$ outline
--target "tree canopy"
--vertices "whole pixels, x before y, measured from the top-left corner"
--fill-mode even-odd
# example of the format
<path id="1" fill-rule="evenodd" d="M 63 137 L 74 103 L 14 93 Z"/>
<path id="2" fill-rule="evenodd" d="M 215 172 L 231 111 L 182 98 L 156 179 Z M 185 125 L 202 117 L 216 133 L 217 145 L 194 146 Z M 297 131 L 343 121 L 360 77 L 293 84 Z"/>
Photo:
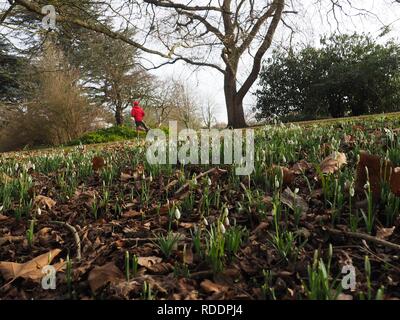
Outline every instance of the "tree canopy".
<path id="1" fill-rule="evenodd" d="M 397 111 L 399 107 L 400 97 L 400 46 L 392 41 L 381 45 L 367 35 L 352 34 L 354 35 L 335 35 L 321 39 L 321 44 L 320 48 L 308 47 L 301 50 L 288 52 L 276 51 L 263 67 L 260 78 L 260 88 L 256 93 L 258 102 L 255 108 L 257 119 L 268 119 L 274 117 L 281 119 L 313 119 L 321 117 L 340 117 L 348 115 L 358 116 L 364 114 Z"/>

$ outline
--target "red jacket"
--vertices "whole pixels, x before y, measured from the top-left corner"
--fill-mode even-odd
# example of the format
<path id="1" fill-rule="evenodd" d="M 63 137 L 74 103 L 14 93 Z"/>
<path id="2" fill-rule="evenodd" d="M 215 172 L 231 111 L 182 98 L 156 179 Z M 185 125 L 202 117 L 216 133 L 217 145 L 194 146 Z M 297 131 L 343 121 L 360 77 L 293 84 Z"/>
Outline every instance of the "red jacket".
<path id="1" fill-rule="evenodd" d="M 137 105 L 138 106 L 134 106 L 131 111 L 131 115 L 135 120 L 136 121 L 142 121 L 144 116 L 145 116 L 144 110 L 139 106 Z"/>

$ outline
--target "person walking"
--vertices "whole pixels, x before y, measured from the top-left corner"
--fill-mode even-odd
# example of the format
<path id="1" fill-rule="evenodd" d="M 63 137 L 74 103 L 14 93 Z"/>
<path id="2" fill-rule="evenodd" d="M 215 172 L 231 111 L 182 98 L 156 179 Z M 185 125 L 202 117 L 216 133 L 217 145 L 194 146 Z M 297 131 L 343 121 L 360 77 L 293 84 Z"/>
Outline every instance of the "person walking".
<path id="1" fill-rule="evenodd" d="M 138 101 L 134 101 L 132 110 L 131 111 L 131 116 L 134 120 L 136 125 L 137 130 L 139 130 L 141 128 L 145 130 L 147 133 L 149 130 L 149 129 L 144 122 L 143 119 L 145 115 L 145 113 L 143 109 L 140 106 Z"/>

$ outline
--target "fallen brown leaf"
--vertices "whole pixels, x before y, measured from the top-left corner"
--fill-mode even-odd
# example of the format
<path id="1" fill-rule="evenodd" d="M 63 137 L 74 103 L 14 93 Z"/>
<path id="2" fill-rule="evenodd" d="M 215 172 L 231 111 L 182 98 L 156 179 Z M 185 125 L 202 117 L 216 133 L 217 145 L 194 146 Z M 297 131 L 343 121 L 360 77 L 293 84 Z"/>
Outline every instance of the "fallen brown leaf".
<path id="1" fill-rule="evenodd" d="M 150 271 L 155 274 L 167 274 L 171 273 L 174 269 L 174 268 L 170 263 L 160 262 L 162 263 L 155 264 L 148 267 L 146 268 Z"/>
<path id="2" fill-rule="evenodd" d="M 147 257 L 138 257 L 138 265 L 148 268 L 154 265 L 162 262 L 162 258 L 154 256 L 151 256 Z"/>
<path id="3" fill-rule="evenodd" d="M 5 237 L 1 237 L 0 240 L 0 246 L 8 242 L 21 241 L 22 241 L 26 238 L 23 236 L 7 236 Z"/>
<path id="4" fill-rule="evenodd" d="M 122 172 L 120 176 L 120 180 L 123 182 L 127 182 L 133 179 L 134 179 L 134 177 L 126 173 L 124 173 Z"/>
<path id="5" fill-rule="evenodd" d="M 380 156 L 372 155 L 364 151 L 361 151 L 359 161 L 357 165 L 356 174 L 356 179 L 355 188 L 357 192 L 363 194 L 365 189 L 363 188 L 367 182 L 368 178 L 370 183 L 372 193 L 375 200 L 379 200 L 381 195 L 382 181 L 389 181 L 390 174 L 393 170 L 393 164 L 389 161 L 384 161 Z M 366 167 L 368 170 L 368 177 L 367 174 Z M 393 181 L 393 185 L 395 184 Z"/>
<path id="6" fill-rule="evenodd" d="M 41 255 L 23 264 L 11 262 L 0 262 L 0 271 L 5 279 L 7 281 L 16 279 L 22 277 L 20 278 L 35 280 L 41 279 L 43 277 L 42 268 L 50 264 L 54 259 L 61 251 L 60 249 L 54 249 L 47 253 Z M 53 266 L 58 270 L 62 269 L 64 263 L 59 263 Z"/>
<path id="7" fill-rule="evenodd" d="M 301 174 L 306 171 L 312 168 L 312 165 L 305 160 L 301 160 L 301 161 L 293 165 L 292 170 L 295 174 Z"/>
<path id="8" fill-rule="evenodd" d="M 321 171 L 326 174 L 333 173 L 337 172 L 343 165 L 347 164 L 347 159 L 345 154 L 340 152 L 333 152 L 333 153 L 322 161 L 320 165 Z"/>
<path id="9" fill-rule="evenodd" d="M 346 144 L 351 144 L 355 142 L 356 142 L 356 138 L 354 136 L 350 135 L 344 135 L 344 138 L 343 139 Z"/>
<path id="10" fill-rule="evenodd" d="M 92 159 L 92 164 L 93 170 L 97 171 L 101 169 L 105 166 L 105 162 L 104 158 L 97 156 Z"/>
<path id="11" fill-rule="evenodd" d="M 281 171 L 282 178 L 283 182 L 283 185 L 286 186 L 291 185 L 295 178 L 295 175 L 293 171 L 285 167 L 273 165 L 272 168 L 272 170 L 276 172 L 276 170 Z"/>
<path id="12" fill-rule="evenodd" d="M 300 196 L 292 192 L 290 188 L 287 188 L 282 192 L 280 201 L 283 203 L 293 210 L 299 209 L 301 210 L 301 214 L 303 214 L 307 212 L 309 208 L 308 203 Z"/>
<path id="13" fill-rule="evenodd" d="M 201 281 L 200 287 L 207 293 L 222 293 L 220 292 L 226 291 L 226 287 L 221 285 L 219 285 L 207 279 L 202 282 Z"/>
<path id="14" fill-rule="evenodd" d="M 38 206 L 42 208 L 46 208 L 49 210 L 50 210 L 56 205 L 56 201 L 48 197 L 41 195 L 39 195 L 35 197 L 34 203 Z"/>
<path id="15" fill-rule="evenodd" d="M 142 215 L 142 213 L 134 210 L 130 210 L 126 212 L 121 215 L 122 217 L 126 218 L 130 218 L 141 217 Z"/>
<path id="16" fill-rule="evenodd" d="M 116 283 L 120 282 L 124 280 L 124 276 L 122 273 L 114 263 L 115 262 L 110 262 L 102 266 L 98 266 L 91 270 L 88 277 L 88 281 L 92 292 L 96 292 L 100 288 L 109 283 Z"/>
<path id="17" fill-rule="evenodd" d="M 376 236 L 379 239 L 385 240 L 389 238 L 393 233 L 395 229 L 395 226 L 391 227 L 393 228 L 378 228 L 378 230 Z"/>

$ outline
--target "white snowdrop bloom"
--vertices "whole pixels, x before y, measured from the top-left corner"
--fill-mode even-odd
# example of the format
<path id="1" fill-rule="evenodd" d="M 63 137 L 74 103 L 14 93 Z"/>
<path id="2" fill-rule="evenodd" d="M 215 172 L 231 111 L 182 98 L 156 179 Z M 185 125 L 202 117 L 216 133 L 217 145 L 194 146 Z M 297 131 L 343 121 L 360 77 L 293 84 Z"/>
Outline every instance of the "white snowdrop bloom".
<path id="1" fill-rule="evenodd" d="M 223 215 L 226 217 L 229 215 L 229 210 L 226 206 L 224 209 Z"/>
<path id="2" fill-rule="evenodd" d="M 364 186 L 364 189 L 368 190 L 367 189 L 369 188 L 370 184 L 368 181 Z"/>
<path id="3" fill-rule="evenodd" d="M 15 165 L 15 171 L 17 171 L 19 167 L 19 164 L 17 162 Z"/>
<path id="4" fill-rule="evenodd" d="M 209 224 L 206 218 L 204 218 L 203 221 L 204 225 L 206 226 L 210 225 Z"/>
<path id="5" fill-rule="evenodd" d="M 38 216 L 41 216 L 42 213 L 40 208 L 38 208 L 37 211 Z"/>
<path id="6" fill-rule="evenodd" d="M 353 197 L 354 197 L 355 193 L 355 188 L 354 190 L 353 184 L 350 188 L 350 196 Z"/>
<path id="7" fill-rule="evenodd" d="M 228 217 L 225 217 L 225 221 L 224 222 L 225 226 L 230 226 L 230 222 Z"/>
<path id="8" fill-rule="evenodd" d="M 153 180 L 152 174 L 150 174 L 149 179 L 150 182 L 154 181 Z"/>
<path id="9" fill-rule="evenodd" d="M 211 186 L 212 184 L 212 182 L 210 178 L 208 178 L 207 181 L 208 186 Z"/>
<path id="10" fill-rule="evenodd" d="M 278 180 L 276 176 L 275 177 L 275 186 L 277 190 L 280 186 L 279 180 Z"/>
<path id="11" fill-rule="evenodd" d="M 282 156 L 282 160 L 285 164 L 287 161 L 287 160 L 285 156 L 285 155 Z"/>
<path id="12" fill-rule="evenodd" d="M 4 206 L 2 206 L 4 205 L 0 206 L 0 212 L 3 210 Z"/>
<path id="13" fill-rule="evenodd" d="M 178 221 L 181 217 L 181 213 L 179 209 L 177 207 L 175 210 L 175 217 Z"/>
<path id="14" fill-rule="evenodd" d="M 224 234 L 226 233 L 226 230 L 224 225 L 222 225 L 224 224 L 220 222 L 220 225 L 219 225 L 221 233 Z"/>
<path id="15" fill-rule="evenodd" d="M 294 193 L 297 194 L 299 193 L 299 188 L 295 188 Z"/>
<path id="16" fill-rule="evenodd" d="M 145 180 L 146 178 L 146 176 L 143 172 L 142 179 Z"/>

